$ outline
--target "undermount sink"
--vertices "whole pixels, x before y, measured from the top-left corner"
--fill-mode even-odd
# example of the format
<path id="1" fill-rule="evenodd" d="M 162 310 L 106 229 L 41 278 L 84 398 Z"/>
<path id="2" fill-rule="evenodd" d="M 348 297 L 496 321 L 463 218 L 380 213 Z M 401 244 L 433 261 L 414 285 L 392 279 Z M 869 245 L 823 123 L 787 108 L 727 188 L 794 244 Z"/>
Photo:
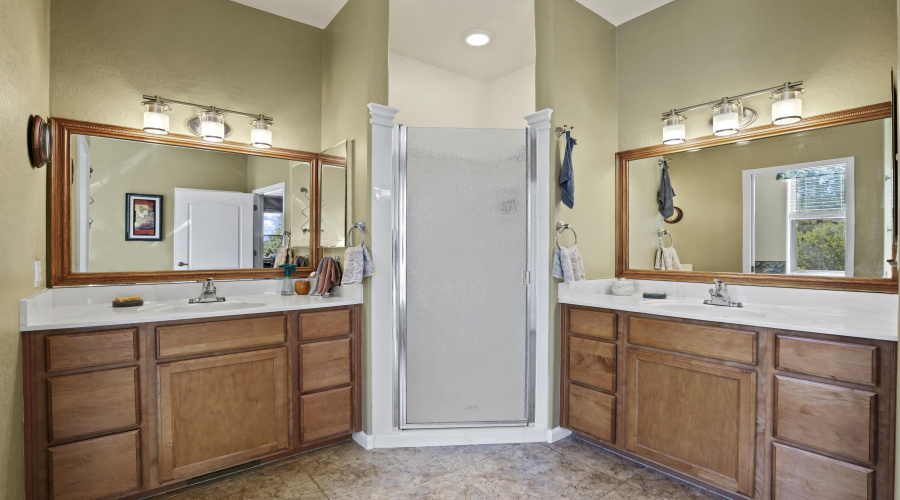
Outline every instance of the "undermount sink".
<path id="1" fill-rule="evenodd" d="M 169 306 L 161 308 L 155 311 L 161 314 L 174 313 L 194 313 L 217 312 L 256 308 L 266 306 L 264 303 L 236 301 L 226 301 L 224 302 L 216 302 L 187 304 L 187 303 Z"/>
<path id="2" fill-rule="evenodd" d="M 727 318 L 759 318 L 767 316 L 766 311 L 750 310 L 745 308 L 718 306 L 688 303 L 672 303 L 661 302 L 652 304 L 653 309 L 675 313 L 701 314 Z"/>

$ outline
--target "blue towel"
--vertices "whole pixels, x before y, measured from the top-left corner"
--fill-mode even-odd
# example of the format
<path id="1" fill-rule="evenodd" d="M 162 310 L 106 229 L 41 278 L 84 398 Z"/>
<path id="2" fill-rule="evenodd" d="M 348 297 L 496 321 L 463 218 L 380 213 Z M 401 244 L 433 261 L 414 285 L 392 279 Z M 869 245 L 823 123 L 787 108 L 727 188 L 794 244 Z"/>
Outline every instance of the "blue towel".
<path id="1" fill-rule="evenodd" d="M 577 143 L 575 139 L 571 137 L 570 131 L 566 131 L 566 146 L 562 169 L 559 178 L 559 182 L 562 192 L 562 202 L 571 209 L 574 205 L 574 175 L 572 163 L 572 149 Z"/>
<path id="2" fill-rule="evenodd" d="M 674 199 L 675 194 L 673 190 L 668 172 L 669 167 L 666 161 L 663 161 L 663 165 L 661 177 L 658 194 L 658 210 L 665 220 L 674 215 Z"/>

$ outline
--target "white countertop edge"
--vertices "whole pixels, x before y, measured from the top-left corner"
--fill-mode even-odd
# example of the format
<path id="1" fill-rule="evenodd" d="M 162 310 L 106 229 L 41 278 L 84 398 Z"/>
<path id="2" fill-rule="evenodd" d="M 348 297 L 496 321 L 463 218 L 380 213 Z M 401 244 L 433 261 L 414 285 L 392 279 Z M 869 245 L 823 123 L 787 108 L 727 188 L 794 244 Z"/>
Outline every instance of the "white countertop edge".
<path id="1" fill-rule="evenodd" d="M 812 324 L 799 319 L 795 322 L 775 321 L 762 318 L 733 317 L 708 315 L 685 312 L 677 312 L 657 309 L 651 305 L 666 301 L 676 304 L 686 302 L 681 300 L 659 299 L 644 299 L 632 296 L 619 297 L 615 296 L 602 295 L 588 298 L 567 297 L 558 299 L 560 303 L 580 306 L 600 308 L 652 315 L 758 327 L 791 331 L 816 333 L 847 337 L 877 340 L 898 341 L 897 318 L 887 315 L 861 314 L 867 317 L 884 321 L 883 332 L 869 331 L 865 332 Z M 810 308 L 782 306 L 786 309 L 794 309 L 797 313 L 814 314 L 822 311 Z M 860 315 L 860 313 L 845 311 L 829 311 L 833 313 L 845 313 L 849 315 Z"/>

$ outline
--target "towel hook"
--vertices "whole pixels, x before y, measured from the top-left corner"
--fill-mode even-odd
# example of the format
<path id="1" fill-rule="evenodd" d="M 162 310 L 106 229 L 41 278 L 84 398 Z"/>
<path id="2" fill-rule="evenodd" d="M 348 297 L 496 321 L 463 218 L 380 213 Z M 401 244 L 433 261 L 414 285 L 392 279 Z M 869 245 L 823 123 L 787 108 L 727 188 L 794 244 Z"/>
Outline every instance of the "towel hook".
<path id="1" fill-rule="evenodd" d="M 558 248 L 560 248 L 559 241 L 559 234 L 567 229 L 573 232 L 575 239 L 575 245 L 577 245 L 577 234 L 573 228 L 567 223 L 561 222 L 563 221 L 558 221 L 556 227 L 557 231 L 556 240 L 556 244 Z"/>
<path id="2" fill-rule="evenodd" d="M 558 139 L 562 137 L 565 133 L 574 130 L 574 126 L 570 127 L 567 125 L 563 125 L 563 127 L 558 127 L 555 129 L 555 133 Z"/>
<path id="3" fill-rule="evenodd" d="M 674 238 L 670 232 L 666 230 L 660 228 L 659 230 L 658 228 L 659 245 L 661 249 L 664 248 L 664 235 L 668 235 L 670 239 L 670 247 L 674 247 Z"/>
<path id="4" fill-rule="evenodd" d="M 351 234 L 353 229 L 357 228 L 360 232 L 362 240 L 360 246 L 364 246 L 365 238 L 365 232 L 366 224 L 364 220 L 360 220 L 360 221 L 352 225 L 348 231 L 347 236 L 347 245 L 350 246 L 351 240 Z"/>
<path id="5" fill-rule="evenodd" d="M 669 157 L 667 156 L 663 156 L 662 158 L 658 160 L 658 163 L 661 168 L 664 164 L 669 165 L 667 164 L 671 161 Z"/>

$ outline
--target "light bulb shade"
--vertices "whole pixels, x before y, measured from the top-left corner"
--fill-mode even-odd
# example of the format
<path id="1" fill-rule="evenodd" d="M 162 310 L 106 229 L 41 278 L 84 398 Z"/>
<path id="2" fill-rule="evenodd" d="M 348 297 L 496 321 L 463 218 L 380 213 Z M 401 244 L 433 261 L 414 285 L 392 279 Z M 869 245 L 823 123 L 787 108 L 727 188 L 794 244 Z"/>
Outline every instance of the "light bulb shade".
<path id="1" fill-rule="evenodd" d="M 149 101 L 143 103 L 145 110 L 143 114 L 143 131 L 150 133 L 164 135 L 169 133 L 169 117 L 165 112 L 169 110 L 169 106 L 163 103 L 155 101 Z"/>
<path id="2" fill-rule="evenodd" d="M 795 123 L 802 119 L 802 100 L 800 96 L 804 89 L 784 89 L 774 92 L 771 97 L 776 100 L 772 106 L 772 123 L 775 125 L 785 125 Z"/>
<path id="3" fill-rule="evenodd" d="M 200 129 L 200 135 L 202 140 L 210 142 L 220 142 L 224 141 L 225 133 L 225 118 L 223 114 L 212 111 L 207 111 L 199 113 Z"/>
<path id="4" fill-rule="evenodd" d="M 251 146 L 259 148 L 271 148 L 272 144 L 272 131 L 268 128 L 272 125 L 264 120 L 256 120 L 250 123 L 255 127 L 251 129 L 250 144 Z"/>
<path id="5" fill-rule="evenodd" d="M 738 132 L 740 128 L 740 118 L 742 110 L 742 105 L 739 101 L 734 100 L 730 101 L 724 101 L 712 107 L 713 115 L 712 122 L 713 134 L 716 136 L 723 136 L 732 135 Z"/>
<path id="6" fill-rule="evenodd" d="M 680 144 L 686 141 L 686 128 L 684 124 L 685 117 L 674 113 L 674 111 L 662 119 L 666 124 L 663 129 L 663 144 L 668 145 Z"/>

